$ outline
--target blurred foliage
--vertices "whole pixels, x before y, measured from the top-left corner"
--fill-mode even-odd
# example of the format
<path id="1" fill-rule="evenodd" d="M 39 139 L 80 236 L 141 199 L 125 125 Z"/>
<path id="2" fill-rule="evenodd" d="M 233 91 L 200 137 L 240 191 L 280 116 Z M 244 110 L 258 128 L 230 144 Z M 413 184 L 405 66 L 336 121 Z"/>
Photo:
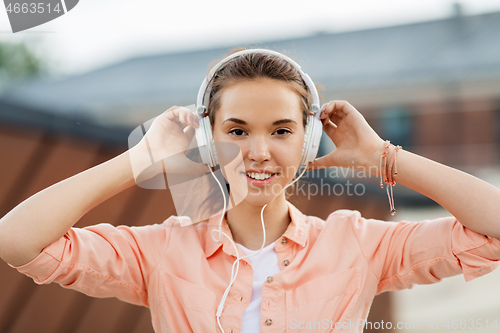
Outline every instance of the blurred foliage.
<path id="1" fill-rule="evenodd" d="M 39 76 L 48 72 L 48 63 L 31 48 L 29 44 L 25 43 L 10 43 L 0 42 L 0 87 L 18 81 Z"/>

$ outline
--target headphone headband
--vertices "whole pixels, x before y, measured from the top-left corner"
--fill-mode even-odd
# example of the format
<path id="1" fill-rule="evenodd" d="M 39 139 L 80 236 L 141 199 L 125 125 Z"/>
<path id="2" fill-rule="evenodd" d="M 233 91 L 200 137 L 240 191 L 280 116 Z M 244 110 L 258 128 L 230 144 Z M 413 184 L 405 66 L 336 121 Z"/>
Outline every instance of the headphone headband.
<path id="1" fill-rule="evenodd" d="M 312 97 L 312 103 L 311 110 L 315 115 L 320 108 L 319 105 L 320 103 L 318 94 L 315 86 L 308 74 L 304 73 L 299 65 L 292 59 L 278 52 L 265 49 L 249 49 L 236 52 L 228 56 L 215 65 L 202 83 L 199 90 L 197 98 L 197 113 L 201 115 L 206 111 L 206 107 L 203 105 L 207 87 L 215 74 L 222 66 L 231 60 L 246 54 L 259 53 L 274 55 L 287 61 L 297 70 L 310 90 Z"/>

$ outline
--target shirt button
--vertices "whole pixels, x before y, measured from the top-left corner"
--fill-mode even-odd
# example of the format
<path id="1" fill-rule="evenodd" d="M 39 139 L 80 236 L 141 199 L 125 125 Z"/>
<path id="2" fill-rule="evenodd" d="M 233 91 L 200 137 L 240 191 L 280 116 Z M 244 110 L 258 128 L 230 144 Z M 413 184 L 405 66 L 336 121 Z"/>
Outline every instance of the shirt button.
<path id="1" fill-rule="evenodd" d="M 288 266 L 289 264 L 289 260 L 284 260 L 283 263 L 284 266 Z"/>
<path id="2" fill-rule="evenodd" d="M 270 283 L 273 281 L 273 277 L 271 276 L 270 275 L 267 279 L 267 282 Z"/>
<path id="3" fill-rule="evenodd" d="M 284 236 L 281 241 L 282 244 L 287 244 L 287 240 Z"/>
<path id="4" fill-rule="evenodd" d="M 265 322 L 266 325 L 269 326 L 272 324 L 272 319 L 267 319 Z"/>

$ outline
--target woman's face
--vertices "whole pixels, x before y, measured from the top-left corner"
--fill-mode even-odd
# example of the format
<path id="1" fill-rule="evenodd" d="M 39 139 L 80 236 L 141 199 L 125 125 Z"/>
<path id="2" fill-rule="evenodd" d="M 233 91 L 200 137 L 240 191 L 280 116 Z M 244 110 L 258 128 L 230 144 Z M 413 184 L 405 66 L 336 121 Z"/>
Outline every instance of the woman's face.
<path id="1" fill-rule="evenodd" d="M 246 194 L 246 200 L 256 205 L 264 205 L 276 197 L 293 178 L 299 166 L 304 139 L 304 130 L 300 95 L 291 88 L 287 82 L 265 78 L 259 78 L 238 82 L 227 87 L 221 91 L 220 107 L 215 116 L 213 133 L 215 142 L 230 142 L 239 146 L 243 162 L 236 166 L 226 167 L 227 179 L 231 187 L 231 194 L 235 191 Z M 267 180 L 252 179 L 251 170 L 274 174 Z M 267 178 L 269 175 L 259 175 L 253 174 L 254 178 Z"/>

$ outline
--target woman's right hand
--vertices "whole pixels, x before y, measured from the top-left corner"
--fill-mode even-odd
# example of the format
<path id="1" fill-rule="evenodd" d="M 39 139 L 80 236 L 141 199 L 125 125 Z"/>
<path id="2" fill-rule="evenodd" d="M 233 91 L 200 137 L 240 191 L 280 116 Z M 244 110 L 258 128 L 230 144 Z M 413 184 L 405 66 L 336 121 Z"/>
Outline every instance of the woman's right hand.
<path id="1" fill-rule="evenodd" d="M 195 134 L 195 128 L 199 128 L 199 121 L 196 115 L 192 111 L 185 107 L 173 106 L 155 119 L 146 133 L 138 144 L 130 149 L 130 153 L 135 179 L 141 173 L 141 179 L 148 179 L 153 176 L 160 173 L 170 173 L 203 174 L 209 172 L 208 166 L 204 164 L 194 162 L 185 156 L 185 153 L 189 148 Z"/>

